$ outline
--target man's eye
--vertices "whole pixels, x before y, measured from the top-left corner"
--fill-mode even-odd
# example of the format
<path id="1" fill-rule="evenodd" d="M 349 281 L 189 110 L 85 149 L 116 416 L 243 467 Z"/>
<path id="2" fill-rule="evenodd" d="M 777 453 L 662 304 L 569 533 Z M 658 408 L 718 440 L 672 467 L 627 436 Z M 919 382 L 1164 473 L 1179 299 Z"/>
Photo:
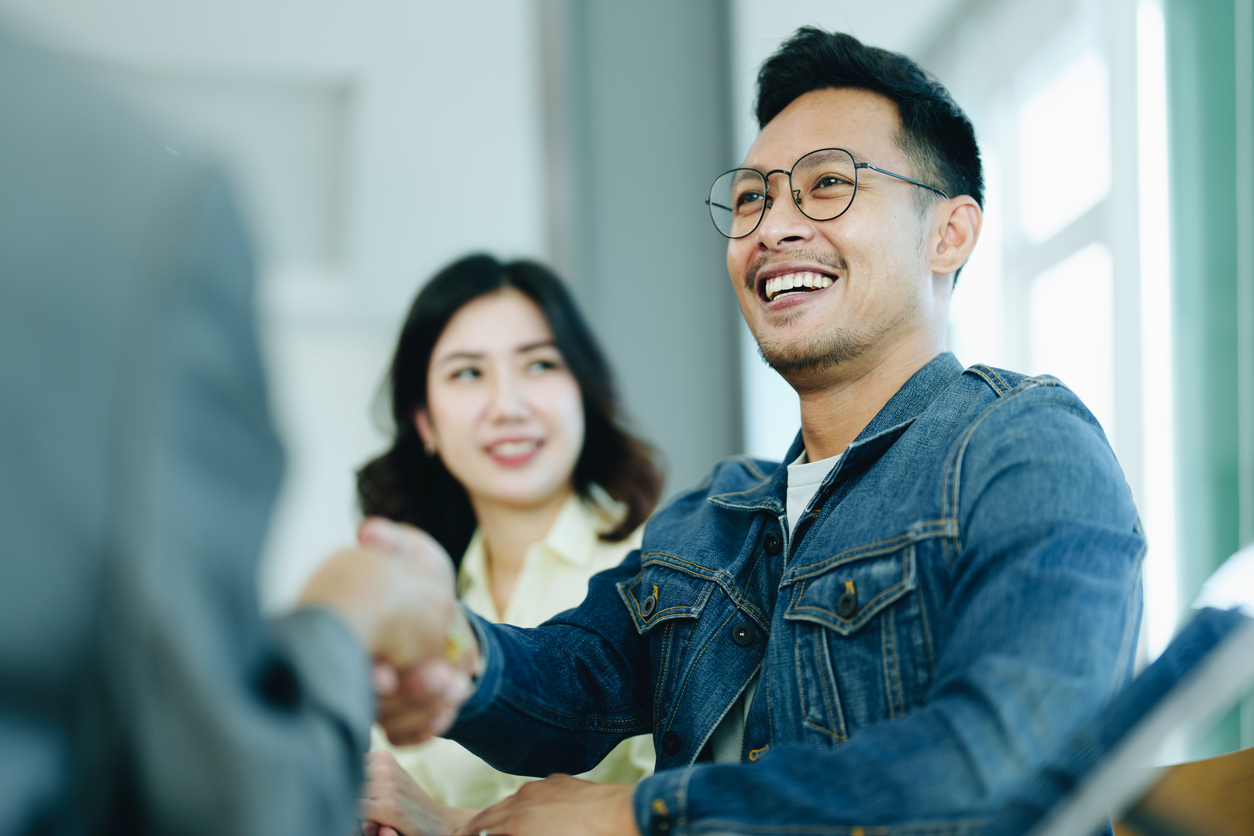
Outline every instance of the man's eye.
<path id="1" fill-rule="evenodd" d="M 764 196 L 760 192 L 752 191 L 747 191 L 737 195 L 734 203 L 736 210 L 741 212 L 756 211 Z"/>
<path id="2" fill-rule="evenodd" d="M 851 186 L 852 184 L 847 178 L 838 175 L 830 174 L 819 177 L 814 188 L 818 189 Z"/>

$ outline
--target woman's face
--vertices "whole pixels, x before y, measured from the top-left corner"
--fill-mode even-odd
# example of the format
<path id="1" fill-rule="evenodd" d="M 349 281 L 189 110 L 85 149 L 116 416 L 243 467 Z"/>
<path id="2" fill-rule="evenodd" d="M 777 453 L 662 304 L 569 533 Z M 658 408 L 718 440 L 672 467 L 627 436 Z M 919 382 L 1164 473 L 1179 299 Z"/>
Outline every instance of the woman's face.
<path id="1" fill-rule="evenodd" d="M 548 323 L 538 306 L 519 290 L 507 288 L 470 301 L 453 316 L 435 344 L 428 371 L 427 407 L 416 411 L 414 419 L 423 443 L 434 449 L 453 476 L 465 487 L 476 509 L 488 503 L 520 508 L 541 507 L 564 500 L 572 489 L 572 474 L 583 444 L 585 430 L 580 389 L 554 343 Z"/>

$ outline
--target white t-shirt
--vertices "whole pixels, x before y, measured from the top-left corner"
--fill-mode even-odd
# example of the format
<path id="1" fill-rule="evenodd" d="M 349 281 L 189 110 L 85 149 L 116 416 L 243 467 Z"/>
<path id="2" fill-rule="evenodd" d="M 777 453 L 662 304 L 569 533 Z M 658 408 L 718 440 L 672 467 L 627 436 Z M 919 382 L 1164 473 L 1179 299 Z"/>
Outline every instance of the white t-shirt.
<path id="1" fill-rule="evenodd" d="M 843 453 L 815 462 L 809 462 L 807 453 L 804 449 L 798 458 L 788 465 L 786 500 L 786 517 L 789 531 L 795 533 L 797 523 L 806 512 L 826 477 L 838 463 Z M 759 683 L 759 676 L 755 674 L 738 699 L 715 729 L 710 739 L 714 763 L 740 763 L 746 719 Z"/>

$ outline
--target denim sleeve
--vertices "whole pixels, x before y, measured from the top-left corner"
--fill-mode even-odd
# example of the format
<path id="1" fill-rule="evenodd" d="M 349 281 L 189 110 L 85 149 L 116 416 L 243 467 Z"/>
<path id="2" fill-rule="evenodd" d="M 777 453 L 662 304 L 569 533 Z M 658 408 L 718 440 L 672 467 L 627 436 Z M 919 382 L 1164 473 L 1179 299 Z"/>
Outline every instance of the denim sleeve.
<path id="1" fill-rule="evenodd" d="M 458 721 L 446 734 L 501 771 L 539 777 L 557 772 L 582 773 L 596 766 L 622 739 L 651 731 L 651 671 L 647 639 L 639 636 L 614 584 L 639 572 L 639 550 L 635 550 L 617 567 L 592 577 L 585 602 L 530 630 L 490 622 L 471 614 L 486 665 L 474 694 L 459 713 Z"/>
<path id="2" fill-rule="evenodd" d="M 925 704 L 903 718 L 867 726 L 837 748 L 790 745 L 772 746 L 755 764 L 703 765 L 659 773 L 640 782 L 633 798 L 640 832 L 675 836 L 700 833 L 845 833 L 860 826 L 876 826 L 879 833 L 961 833 L 977 830 L 998 799 L 1067 739 L 1069 732 L 1103 706 L 1130 674 L 1140 615 L 1139 569 L 1145 545 L 1129 489 L 1104 437 L 1080 402 L 1064 387 L 1038 385 L 1006 395 L 967 429 L 945 473 L 948 509 L 958 522 L 945 605 L 937 620 L 936 673 Z"/>

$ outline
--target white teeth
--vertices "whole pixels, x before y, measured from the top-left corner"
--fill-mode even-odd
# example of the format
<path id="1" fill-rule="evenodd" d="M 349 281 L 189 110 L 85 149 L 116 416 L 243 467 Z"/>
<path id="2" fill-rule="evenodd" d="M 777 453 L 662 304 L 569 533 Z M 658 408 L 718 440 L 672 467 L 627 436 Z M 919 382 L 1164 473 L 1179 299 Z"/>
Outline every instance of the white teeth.
<path id="1" fill-rule="evenodd" d="M 768 279 L 765 283 L 764 292 L 768 301 L 772 300 L 778 295 L 783 292 L 799 288 L 823 289 L 831 286 L 834 281 L 831 277 L 818 273 L 806 271 L 790 274 L 786 274 Z"/>
<path id="2" fill-rule="evenodd" d="M 509 441 L 498 443 L 489 447 L 490 453 L 503 457 L 514 457 L 527 454 L 533 451 L 538 445 L 538 441 Z"/>

